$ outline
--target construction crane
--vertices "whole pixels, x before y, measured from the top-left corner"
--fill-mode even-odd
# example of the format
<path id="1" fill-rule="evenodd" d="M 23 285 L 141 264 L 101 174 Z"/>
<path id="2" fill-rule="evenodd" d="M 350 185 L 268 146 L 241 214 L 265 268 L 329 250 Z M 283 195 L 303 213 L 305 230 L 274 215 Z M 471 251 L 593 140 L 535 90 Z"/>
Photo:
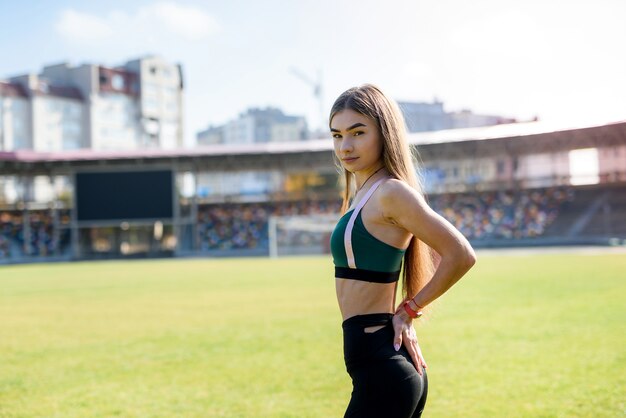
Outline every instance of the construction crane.
<path id="1" fill-rule="evenodd" d="M 318 102 L 319 110 L 319 118 L 317 130 L 319 130 L 318 134 L 324 131 L 325 122 L 324 111 L 322 83 L 322 71 L 318 69 L 317 76 L 317 80 L 313 80 L 308 76 L 294 67 L 291 68 L 291 73 L 302 81 L 307 84 L 313 88 L 313 95 Z"/>

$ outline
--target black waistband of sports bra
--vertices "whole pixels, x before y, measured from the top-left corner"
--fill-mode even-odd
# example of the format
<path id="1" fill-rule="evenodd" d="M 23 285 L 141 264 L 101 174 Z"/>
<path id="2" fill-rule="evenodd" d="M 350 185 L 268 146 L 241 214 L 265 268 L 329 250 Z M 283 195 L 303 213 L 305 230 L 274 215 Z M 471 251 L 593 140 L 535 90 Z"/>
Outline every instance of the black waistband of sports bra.
<path id="1" fill-rule="evenodd" d="M 393 272 L 382 272 L 355 268 L 355 269 L 343 267 L 339 267 L 335 266 L 335 277 L 338 278 L 350 279 L 380 283 L 392 283 L 398 281 L 400 274 L 400 270 Z"/>
<path id="2" fill-rule="evenodd" d="M 366 314 L 353 316 L 345 320 L 342 324 L 342 328 L 346 329 L 356 327 L 361 328 L 365 327 L 383 325 L 387 325 L 392 319 L 394 314 L 390 313 L 374 313 L 372 314 Z"/>

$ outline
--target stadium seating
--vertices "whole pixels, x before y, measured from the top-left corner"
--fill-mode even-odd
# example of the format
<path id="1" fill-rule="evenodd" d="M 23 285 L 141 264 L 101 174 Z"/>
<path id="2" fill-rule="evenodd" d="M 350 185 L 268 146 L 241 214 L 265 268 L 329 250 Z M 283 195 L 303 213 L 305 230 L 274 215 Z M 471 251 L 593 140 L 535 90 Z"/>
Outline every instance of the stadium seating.
<path id="1" fill-rule="evenodd" d="M 34 210 L 28 212 L 29 241 L 25 242 L 24 211 L 7 210 L 9 211 L 0 211 L 0 259 L 32 257 L 45 257 L 69 251 L 70 241 L 70 233 L 67 227 L 63 227 L 55 231 L 53 225 L 51 210 Z M 69 214 L 65 210 L 62 214 L 62 224 L 66 226 L 69 221 Z"/>
<path id="2" fill-rule="evenodd" d="M 221 250 L 261 248 L 268 248 L 268 223 L 270 216 L 316 215 L 338 213 L 340 208 L 340 201 L 300 201 L 298 202 L 258 203 L 246 204 L 227 204 L 205 205 L 198 208 L 198 228 L 200 240 L 200 246 L 202 250 Z"/>
<path id="3" fill-rule="evenodd" d="M 482 244 L 506 246 L 522 243 L 526 245 L 541 245 L 541 239 L 552 244 L 582 243 L 581 237 L 599 238 L 588 243 L 608 243 L 611 239 L 623 242 L 626 238 L 626 185 L 594 185 L 477 192 L 473 193 L 435 194 L 428 196 L 430 206 L 447 219 L 478 247 Z M 271 216 L 339 214 L 340 199 L 329 200 L 307 200 L 287 202 L 204 204 L 198 206 L 195 238 L 198 253 L 257 251 L 250 254 L 266 254 L 269 247 L 268 224 Z M 69 210 L 60 210 L 56 224 L 61 227 L 55 232 L 51 210 L 30 210 L 26 219 L 24 210 L 0 210 L 0 261 L 9 259 L 40 258 L 71 253 L 69 222 L 70 216 Z M 309 243 L 321 246 L 319 240 L 328 238 L 327 234 L 315 236 L 304 231 L 285 233 L 286 245 L 303 246 Z M 23 220 L 28 219 L 28 234 Z"/>
<path id="4" fill-rule="evenodd" d="M 492 239 L 515 239 L 542 236 L 549 225 L 556 219 L 563 203 L 573 198 L 571 189 L 561 188 L 546 188 L 529 190 L 487 192 L 467 194 L 455 194 L 435 195 L 430 198 L 430 203 L 434 210 L 441 214 L 466 236 L 469 240 Z"/>
<path id="5" fill-rule="evenodd" d="M 590 219 L 581 232 L 582 235 L 591 236 L 611 236 L 622 237 L 626 236 L 626 188 L 615 187 L 605 189 L 606 199 Z"/>

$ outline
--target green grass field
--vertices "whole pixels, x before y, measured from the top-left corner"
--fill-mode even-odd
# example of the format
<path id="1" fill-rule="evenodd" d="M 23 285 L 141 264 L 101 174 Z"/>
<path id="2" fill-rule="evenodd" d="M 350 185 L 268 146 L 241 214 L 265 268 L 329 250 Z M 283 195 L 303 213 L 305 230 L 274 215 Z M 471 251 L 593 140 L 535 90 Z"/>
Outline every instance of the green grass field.
<path id="1" fill-rule="evenodd" d="M 352 386 L 343 366 L 340 316 L 336 305 L 331 260 L 320 257 L 270 259 L 177 260 L 0 266 L 0 417 L 342 417 Z M 626 255 L 543 254 L 530 256 L 484 255 L 472 271 L 436 303 L 430 315 L 416 328 L 429 367 L 430 393 L 424 417 L 626 417 Z"/>

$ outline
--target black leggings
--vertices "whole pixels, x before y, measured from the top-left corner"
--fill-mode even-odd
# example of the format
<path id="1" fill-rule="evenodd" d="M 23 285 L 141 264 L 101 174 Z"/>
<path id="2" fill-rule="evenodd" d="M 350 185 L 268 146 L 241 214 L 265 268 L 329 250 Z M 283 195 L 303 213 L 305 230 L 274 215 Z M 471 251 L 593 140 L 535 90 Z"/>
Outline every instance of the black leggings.
<path id="1" fill-rule="evenodd" d="M 428 384 L 426 373 L 419 375 L 405 347 L 396 352 L 393 346 L 394 331 L 391 320 L 393 314 L 370 314 L 353 316 L 342 323 L 344 339 L 344 357 L 347 370 L 352 379 L 353 391 L 344 418 L 420 418 L 426 402 Z M 372 333 L 365 333 L 364 328 L 378 325 L 385 325 L 382 329 Z"/>

